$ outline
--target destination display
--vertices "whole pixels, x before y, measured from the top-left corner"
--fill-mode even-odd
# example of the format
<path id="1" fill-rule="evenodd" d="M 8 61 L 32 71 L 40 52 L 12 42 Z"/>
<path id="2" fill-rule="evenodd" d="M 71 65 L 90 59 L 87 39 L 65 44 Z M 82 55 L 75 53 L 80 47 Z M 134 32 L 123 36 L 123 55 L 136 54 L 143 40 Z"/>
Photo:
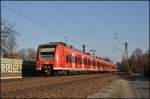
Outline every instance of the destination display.
<path id="1" fill-rule="evenodd" d="M 55 50 L 55 48 L 42 48 L 41 47 L 40 52 L 54 52 Z"/>

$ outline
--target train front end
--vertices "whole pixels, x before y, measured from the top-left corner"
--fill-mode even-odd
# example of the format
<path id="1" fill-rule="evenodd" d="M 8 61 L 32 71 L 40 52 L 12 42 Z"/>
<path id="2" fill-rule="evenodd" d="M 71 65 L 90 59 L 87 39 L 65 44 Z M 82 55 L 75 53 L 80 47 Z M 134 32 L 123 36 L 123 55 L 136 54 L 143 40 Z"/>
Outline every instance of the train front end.
<path id="1" fill-rule="evenodd" d="M 38 50 L 36 56 L 36 70 L 39 71 L 40 71 L 45 74 L 45 76 L 53 75 L 53 71 L 54 61 L 55 55 L 56 45 L 58 44 L 47 44 L 43 45 L 40 45 L 38 48 Z"/>

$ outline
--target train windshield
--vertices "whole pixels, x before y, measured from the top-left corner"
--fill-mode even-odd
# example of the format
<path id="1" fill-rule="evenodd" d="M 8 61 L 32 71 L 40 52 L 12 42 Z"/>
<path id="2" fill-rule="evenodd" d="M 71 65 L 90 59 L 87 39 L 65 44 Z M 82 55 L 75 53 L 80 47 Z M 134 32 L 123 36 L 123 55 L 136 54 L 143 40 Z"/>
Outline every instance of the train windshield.
<path id="1" fill-rule="evenodd" d="M 40 55 L 41 59 L 52 60 L 53 60 L 54 56 L 54 52 L 40 52 Z"/>
<path id="2" fill-rule="evenodd" d="M 55 52 L 55 48 L 40 48 L 40 58 L 46 60 L 53 60 L 54 58 Z"/>

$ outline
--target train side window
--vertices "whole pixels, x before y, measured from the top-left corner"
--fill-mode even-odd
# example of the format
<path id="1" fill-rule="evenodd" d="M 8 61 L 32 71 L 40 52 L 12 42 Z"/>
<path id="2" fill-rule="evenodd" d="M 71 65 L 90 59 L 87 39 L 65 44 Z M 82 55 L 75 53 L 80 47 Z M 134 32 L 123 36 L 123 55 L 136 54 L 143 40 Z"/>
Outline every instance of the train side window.
<path id="1" fill-rule="evenodd" d="M 96 66 L 96 61 L 94 61 L 94 66 Z"/>
<path id="2" fill-rule="evenodd" d="M 89 65 L 91 65 L 91 60 L 89 60 Z"/>
<path id="3" fill-rule="evenodd" d="M 82 64 L 84 64 L 84 60 L 85 59 L 81 58 Z"/>
<path id="4" fill-rule="evenodd" d="M 72 63 L 75 63 L 75 57 L 73 56 L 71 56 L 71 59 Z"/>
<path id="5" fill-rule="evenodd" d="M 87 60 L 86 58 L 86 65 L 88 65 Z"/>
<path id="6" fill-rule="evenodd" d="M 62 55 L 64 58 L 64 47 L 62 50 Z"/>
<path id="7" fill-rule="evenodd" d="M 84 64 L 87 65 L 87 59 L 84 59 Z"/>
<path id="8" fill-rule="evenodd" d="M 79 64 L 82 64 L 82 58 L 80 56 L 79 60 Z"/>
<path id="9" fill-rule="evenodd" d="M 75 58 L 75 63 L 77 64 L 78 63 L 77 60 L 77 55 Z"/>
<path id="10" fill-rule="evenodd" d="M 88 65 L 90 65 L 90 60 L 88 60 Z"/>
<path id="11" fill-rule="evenodd" d="M 81 64 L 82 63 L 81 58 L 82 57 L 78 57 L 78 63 Z"/>
<path id="12" fill-rule="evenodd" d="M 72 62 L 71 57 L 71 55 L 67 56 L 69 57 L 69 62 Z"/>
<path id="13" fill-rule="evenodd" d="M 93 67 L 94 66 L 96 65 L 96 64 L 94 60 L 92 62 Z"/>
<path id="14" fill-rule="evenodd" d="M 72 62 L 71 55 L 67 55 L 66 58 L 66 62 Z"/>
<path id="15" fill-rule="evenodd" d="M 78 57 L 78 58 L 77 61 L 78 59 L 78 64 L 80 64 L 80 57 Z"/>
<path id="16" fill-rule="evenodd" d="M 97 62 L 95 60 L 95 66 L 97 66 Z"/>
<path id="17" fill-rule="evenodd" d="M 97 62 L 97 66 L 99 66 L 99 62 Z"/>
<path id="18" fill-rule="evenodd" d="M 70 62 L 68 60 L 68 55 L 66 55 L 66 62 Z"/>
<path id="19" fill-rule="evenodd" d="M 104 67 L 104 63 L 102 63 L 102 67 Z"/>

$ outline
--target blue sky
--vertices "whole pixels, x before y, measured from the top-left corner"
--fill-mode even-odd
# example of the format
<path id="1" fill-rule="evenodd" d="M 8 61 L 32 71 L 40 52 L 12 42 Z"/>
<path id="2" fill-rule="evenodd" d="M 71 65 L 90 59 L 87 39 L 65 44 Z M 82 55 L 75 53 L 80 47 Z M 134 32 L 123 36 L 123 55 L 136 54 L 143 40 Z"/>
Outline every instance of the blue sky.
<path id="1" fill-rule="evenodd" d="M 110 45 L 113 44 L 123 49 L 124 48 L 123 41 L 127 41 L 129 45 L 129 56 L 133 50 L 137 48 L 141 48 L 145 52 L 149 47 L 149 1 L 57 1 L 56 3 L 58 4 L 68 12 L 71 17 L 70 17 L 52 1 L 6 1 L 0 2 L 7 7 L 20 13 L 27 17 L 31 18 L 37 22 L 49 28 L 48 30 L 33 23 L 13 13 L 2 7 L 1 8 L 1 14 L 2 18 L 6 19 L 12 23 L 16 23 L 16 29 L 20 34 L 17 39 L 19 45 L 17 49 L 24 48 L 34 48 L 36 49 L 39 44 L 46 43 L 52 41 L 64 41 L 64 34 L 68 39 L 68 43 L 79 49 L 81 49 L 82 44 L 85 43 L 87 51 L 97 45 L 99 45 L 95 49 L 97 50 L 96 55 L 104 57 L 109 57 L 115 62 L 120 61 L 123 53 Z M 117 40 L 114 39 L 116 33 L 118 33 Z M 74 21 L 73 19 L 77 20 L 81 25 Z"/>

